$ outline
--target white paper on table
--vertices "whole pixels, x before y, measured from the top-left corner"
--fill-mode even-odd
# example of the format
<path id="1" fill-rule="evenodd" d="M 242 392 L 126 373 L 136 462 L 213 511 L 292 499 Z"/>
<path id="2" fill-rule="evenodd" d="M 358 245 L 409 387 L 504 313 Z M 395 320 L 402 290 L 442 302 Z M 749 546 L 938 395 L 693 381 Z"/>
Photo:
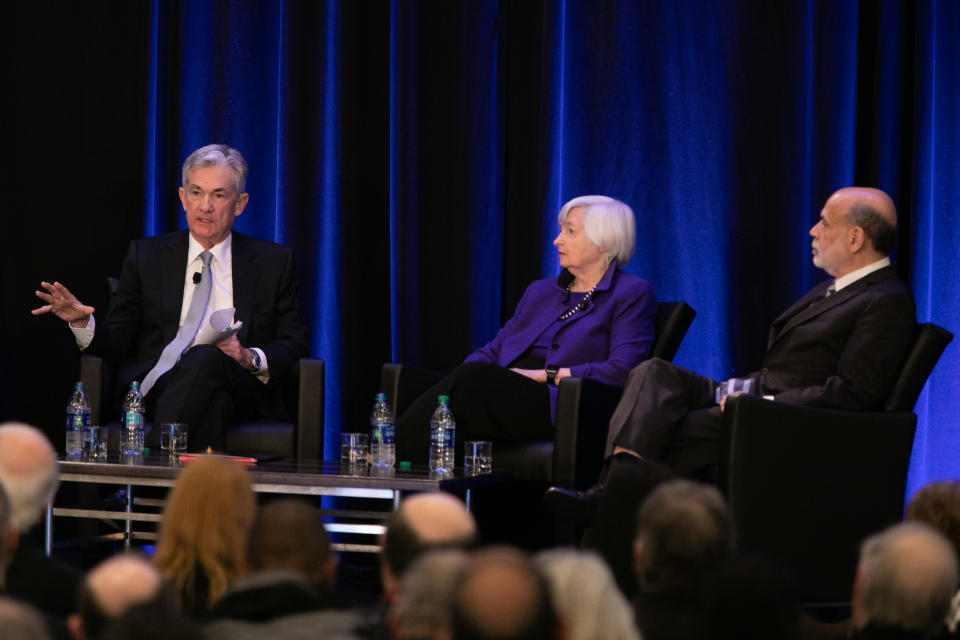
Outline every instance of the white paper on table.
<path id="1" fill-rule="evenodd" d="M 242 321 L 238 321 L 234 325 L 235 308 L 228 308 L 215 311 L 210 315 L 208 323 L 202 324 L 195 337 L 194 344 L 216 344 L 230 338 L 238 332 L 242 326 Z"/>

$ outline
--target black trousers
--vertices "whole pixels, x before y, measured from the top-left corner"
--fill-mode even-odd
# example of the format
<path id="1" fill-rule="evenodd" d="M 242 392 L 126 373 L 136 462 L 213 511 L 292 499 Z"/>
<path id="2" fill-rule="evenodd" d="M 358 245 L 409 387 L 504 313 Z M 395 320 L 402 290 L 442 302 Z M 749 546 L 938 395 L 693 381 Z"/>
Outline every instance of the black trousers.
<path id="1" fill-rule="evenodd" d="M 662 460 L 668 457 L 672 467 L 683 474 L 704 462 L 700 459 L 706 445 L 711 445 L 718 451 L 722 426 L 722 414 L 715 401 L 717 382 L 661 359 L 653 358 L 638 365 L 629 374 L 623 395 L 611 419 L 607 444 L 607 456 L 611 455 L 615 446 L 626 448 L 648 459 Z"/>
<path id="2" fill-rule="evenodd" d="M 208 446 L 217 451 L 224 451 L 226 426 L 234 422 L 256 419 L 265 386 L 234 360 L 212 345 L 197 345 L 186 351 L 176 365 L 161 377 L 146 397 L 147 415 L 151 416 L 154 425 L 166 422 L 182 422 L 188 424 L 188 450 L 195 452 L 205 451 Z M 152 448 L 159 449 L 159 428 L 152 428 L 145 438 L 145 443 Z"/>
<path id="3" fill-rule="evenodd" d="M 456 466 L 462 465 L 463 442 L 471 440 L 489 440 L 493 442 L 493 458 L 496 465 L 497 442 L 533 441 L 553 438 L 554 430 L 550 415 L 550 398 L 547 386 L 504 368 L 490 363 L 472 362 L 461 365 L 417 398 L 396 422 L 397 461 L 409 461 L 413 464 L 427 464 L 429 451 L 429 423 L 437 404 L 437 397 L 444 394 L 450 397 L 449 405 L 456 422 Z"/>

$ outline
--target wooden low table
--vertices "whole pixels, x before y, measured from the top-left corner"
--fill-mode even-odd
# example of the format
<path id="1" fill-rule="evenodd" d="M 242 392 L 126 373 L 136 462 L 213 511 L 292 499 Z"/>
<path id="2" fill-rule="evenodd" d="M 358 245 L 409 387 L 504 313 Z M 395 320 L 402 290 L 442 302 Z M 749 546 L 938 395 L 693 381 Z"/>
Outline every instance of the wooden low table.
<path id="1" fill-rule="evenodd" d="M 313 461 L 301 462 L 280 459 L 259 461 L 248 468 L 255 493 L 303 496 L 329 496 L 379 501 L 380 509 L 322 509 L 322 516 L 372 522 L 329 522 L 325 525 L 329 533 L 356 534 L 362 536 L 379 536 L 385 528 L 383 523 L 399 505 L 403 492 L 444 491 L 465 493 L 465 501 L 469 509 L 472 489 L 511 481 L 513 473 L 496 470 L 488 475 L 464 476 L 461 468 L 449 477 L 433 477 L 426 467 L 413 467 L 409 469 L 379 468 L 366 465 L 342 465 L 338 462 Z M 60 457 L 59 466 L 61 484 L 115 485 L 126 488 L 123 504 L 80 505 L 67 507 L 48 505 L 46 520 L 45 545 L 48 556 L 53 550 L 53 517 L 66 517 L 123 521 L 123 532 L 104 537 L 113 540 L 122 539 L 127 547 L 134 539 L 155 540 L 156 532 L 135 531 L 134 522 L 159 523 L 163 515 L 157 511 L 164 505 L 162 499 L 135 496 L 137 489 L 148 487 L 173 487 L 180 470 L 191 462 L 157 453 L 134 457 L 111 453 L 104 459 L 88 459 L 77 457 Z M 342 551 L 379 552 L 378 544 L 335 543 L 333 548 Z"/>

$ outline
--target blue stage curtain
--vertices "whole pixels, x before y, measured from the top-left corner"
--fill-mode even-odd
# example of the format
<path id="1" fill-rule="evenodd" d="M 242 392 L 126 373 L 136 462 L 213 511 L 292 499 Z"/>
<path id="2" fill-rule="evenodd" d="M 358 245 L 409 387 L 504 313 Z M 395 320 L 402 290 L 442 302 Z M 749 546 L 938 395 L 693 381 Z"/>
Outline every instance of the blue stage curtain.
<path id="1" fill-rule="evenodd" d="M 699 313 L 676 361 L 718 379 L 758 367 L 771 319 L 826 275 L 811 266 L 808 231 L 832 190 L 856 183 L 884 188 L 900 206 L 897 265 L 916 293 L 918 318 L 960 331 L 957 229 L 960 181 L 959 7 L 951 0 L 857 2 L 737 0 L 412 0 L 352 1 L 156 0 L 143 3 L 91 3 L 87 6 L 6 5 L 7 48 L 22 53 L 7 72 L 20 126 L 10 134 L 22 166 L 42 164 L 54 147 L 71 169 L 52 185 L 28 168 L 12 173 L 12 209 L 35 213 L 11 222 L 13 238 L 29 238 L 56 223 L 69 239 L 48 238 L 52 264 L 34 269 L 22 248 L 3 258 L 5 300 L 15 301 L 0 322 L 15 371 L 41 354 L 37 377 L 68 394 L 69 376 L 61 375 L 65 338 L 36 347 L 56 330 L 22 314 L 38 278 L 70 278 L 85 299 L 96 299 L 103 275 L 115 270 L 128 240 L 185 226 L 176 195 L 180 165 L 190 149 L 220 141 L 241 149 L 250 164 L 249 204 L 236 229 L 292 246 L 298 259 L 304 313 L 312 334 L 312 353 L 327 362 L 326 457 L 335 458 L 340 430 L 364 430 L 382 362 L 391 360 L 449 369 L 496 333 L 532 279 L 556 276 L 556 215 L 563 202 L 579 194 L 604 193 L 627 201 L 637 214 L 638 246 L 627 271 L 651 280 L 661 300 L 687 300 Z M 945 353 L 916 409 L 920 418 L 909 486 L 960 473 L 960 402 L 951 391 L 959 368 L 955 345 Z M 4 386 L 3 414 L 52 424 L 60 409 L 40 407 L 32 387 L 17 380 Z M 111 178 L 110 204 L 123 203 L 123 224 L 95 188 Z M 103 248 L 80 259 L 69 252 L 78 242 Z"/>

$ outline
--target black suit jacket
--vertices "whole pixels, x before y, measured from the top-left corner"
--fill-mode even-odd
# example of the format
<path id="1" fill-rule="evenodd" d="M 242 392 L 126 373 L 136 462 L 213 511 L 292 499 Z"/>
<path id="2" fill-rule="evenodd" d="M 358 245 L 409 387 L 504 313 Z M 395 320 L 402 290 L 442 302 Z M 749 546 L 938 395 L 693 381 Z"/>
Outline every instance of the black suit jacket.
<path id="1" fill-rule="evenodd" d="M 178 329 L 182 305 L 188 246 L 188 231 L 184 230 L 159 236 L 133 240 L 123 263 L 117 289 L 104 322 L 98 322 L 93 339 L 87 350 L 117 364 L 119 388 L 124 390 L 130 381 L 146 374 L 158 360 L 165 345 L 174 338 Z M 268 362 L 271 386 L 281 379 L 299 359 L 308 355 L 307 334 L 300 315 L 292 254 L 287 247 L 247 236 L 234 231 L 232 235 L 232 269 L 234 305 L 237 318 L 244 323 L 237 337 L 245 347 L 257 347 L 263 350 Z"/>
<path id="2" fill-rule="evenodd" d="M 780 315 L 771 326 L 768 347 L 759 376 L 761 394 L 774 396 L 777 401 L 819 407 L 852 410 L 873 410 L 881 406 L 892 386 L 915 335 L 915 310 L 912 296 L 892 265 L 876 271 L 822 300 L 817 300 L 829 286 L 829 281 L 822 283 Z"/>

